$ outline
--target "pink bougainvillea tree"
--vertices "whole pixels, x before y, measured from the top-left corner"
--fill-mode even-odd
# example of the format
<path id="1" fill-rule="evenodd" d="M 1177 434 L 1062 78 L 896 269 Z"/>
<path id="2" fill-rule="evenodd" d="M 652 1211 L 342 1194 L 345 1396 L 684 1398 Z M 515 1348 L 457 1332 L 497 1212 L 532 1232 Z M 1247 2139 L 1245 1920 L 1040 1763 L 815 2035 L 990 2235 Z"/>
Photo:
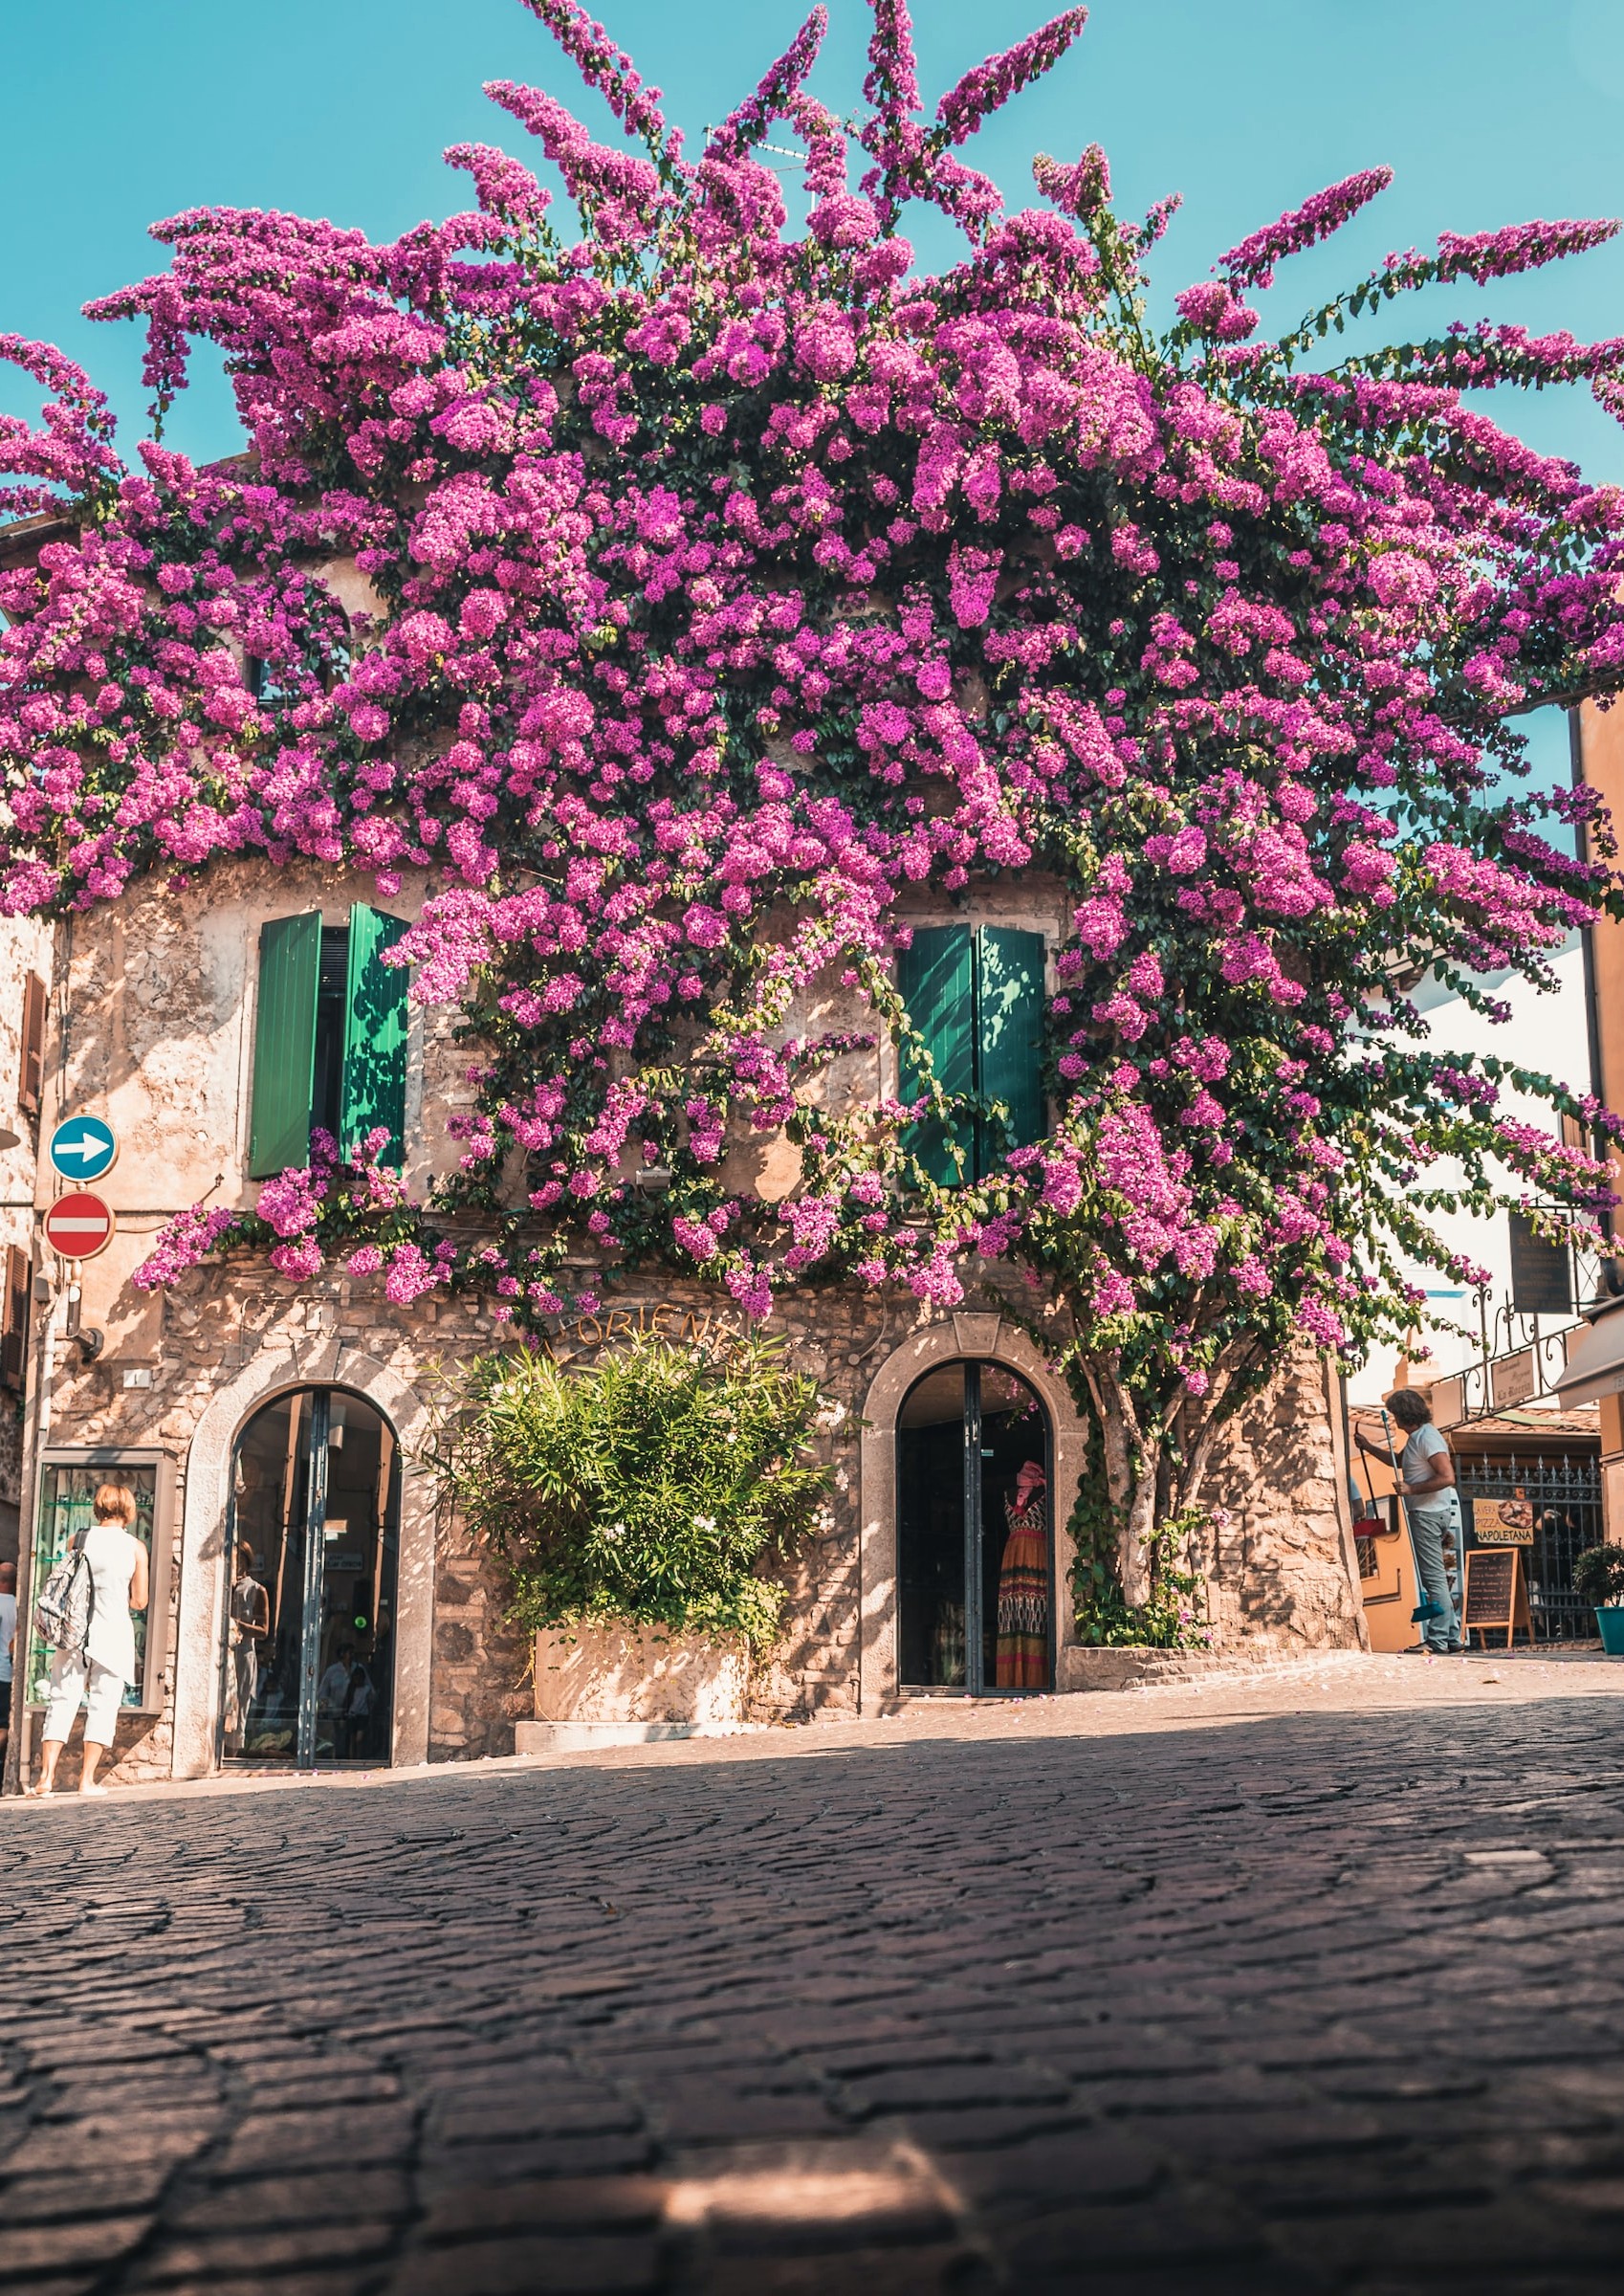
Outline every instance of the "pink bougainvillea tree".
<path id="1" fill-rule="evenodd" d="M 563 178 L 572 224 L 523 163 L 485 144 L 453 147 L 477 205 L 388 245 L 286 214 L 196 210 L 156 227 L 169 268 L 91 308 L 145 321 L 158 423 L 126 468 L 103 399 L 57 351 L 9 338 L 0 347 L 51 392 L 42 429 L 0 421 L 12 511 L 66 520 L 0 588 L 4 902 L 66 911 L 115 898 L 137 872 L 191 876 L 221 855 L 305 856 L 370 873 L 386 898 L 407 869 L 433 872 L 431 897 L 398 950 L 420 1002 L 459 1010 L 476 1065 L 455 1183 L 417 1205 L 366 1144 L 266 1184 L 255 1216 L 198 1210 L 172 1226 L 143 1274 L 164 1282 L 222 1246 L 260 1243 L 296 1277 L 337 1256 L 405 1303 L 437 1286 L 477 1283 L 531 1330 L 560 1311 L 563 1257 L 595 1249 L 603 1286 L 650 1259 L 711 1277 L 757 1317 L 788 1287 L 845 1282 L 947 1305 L 1023 1263 L 1034 1326 L 1097 1411 L 1133 1602 L 1159 1531 L 1196 1505 L 1215 1429 L 1298 1343 L 1349 1352 L 1415 1322 L 1412 1266 L 1461 1268 L 1431 1232 L 1437 1206 L 1525 1201 L 1588 1218 L 1607 1197 L 1601 1164 L 1498 1110 L 1504 1064 L 1435 1055 L 1398 984 L 1429 965 L 1476 1002 L 1497 967 L 1530 977 L 1610 894 L 1602 823 L 1575 862 L 1541 827 L 1588 821 L 1588 793 L 1529 790 L 1518 714 L 1613 687 L 1624 663 L 1624 502 L 1496 428 L 1477 394 L 1572 381 L 1624 402 L 1624 348 L 1488 323 L 1332 360 L 1345 320 L 1436 280 L 1489 281 L 1596 244 L 1613 224 L 1534 224 L 1395 254 L 1335 303 L 1271 339 L 1245 298 L 1384 188 L 1382 169 L 1340 183 L 1226 254 L 1160 334 L 1147 320 L 1144 265 L 1175 203 L 1124 221 L 1101 150 L 1034 164 L 1039 204 L 1015 209 L 957 155 L 988 114 L 1062 55 L 1084 23 L 1080 8 L 970 74 L 927 111 L 902 0 L 877 0 L 862 117 L 838 119 L 809 89 L 824 11 L 691 159 L 627 59 L 570 0 L 525 0 L 625 131 L 604 146 L 550 94 L 502 81 L 488 90 Z M 1071 918 L 1047 998 L 1049 1133 L 946 1186 L 917 1155 L 920 1119 L 962 1114 L 930 1074 L 911 1103 L 845 1105 L 817 1082 L 856 1039 L 800 1032 L 795 1017 L 840 982 L 877 1039 L 906 1037 L 895 954 L 933 897 L 947 917 L 1024 872 L 1063 883 Z M 199 470 L 161 440 L 196 339 L 223 351 L 247 436 L 243 457 Z M 773 1204 L 726 1185 L 730 1142 L 786 1134 L 800 1180 Z M 923 276 L 902 227 L 924 203 L 962 232 L 962 259 Z M 766 141 L 805 152 L 793 220 Z M 367 613 L 347 612 L 328 573 L 342 559 L 371 586 Z M 1532 1080 L 1589 1127 L 1598 1110 Z"/>

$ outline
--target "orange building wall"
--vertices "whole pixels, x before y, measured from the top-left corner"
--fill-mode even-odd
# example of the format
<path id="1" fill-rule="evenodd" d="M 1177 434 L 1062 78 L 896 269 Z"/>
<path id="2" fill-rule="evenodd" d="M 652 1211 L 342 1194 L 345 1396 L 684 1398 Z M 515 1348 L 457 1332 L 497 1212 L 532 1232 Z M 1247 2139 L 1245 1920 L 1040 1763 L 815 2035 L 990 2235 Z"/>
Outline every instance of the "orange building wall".
<path id="1" fill-rule="evenodd" d="M 1624 921 L 1604 917 L 1591 930 L 1591 956 L 1594 1001 L 1593 1038 L 1598 1057 L 1598 1091 L 1606 1107 L 1624 1115 Z M 1605 712 L 1589 700 L 1581 709 L 1581 753 L 1584 781 L 1603 795 L 1613 818 L 1614 835 L 1624 847 L 1624 700 Z M 1613 1152 L 1624 1183 L 1624 1159 Z"/>
<path id="2" fill-rule="evenodd" d="M 1591 1040 L 1596 1067 L 1595 1088 L 1607 1109 L 1624 1115 L 1624 921 L 1603 916 L 1591 930 L 1591 960 L 1588 983 L 1591 992 Z M 1624 849 L 1624 703 L 1623 699 L 1607 711 L 1589 700 L 1580 707 L 1580 762 L 1585 783 L 1602 795 L 1612 815 L 1613 835 Z M 1624 1414 L 1619 1397 L 1604 1398 L 1600 1414 L 1603 1468 L 1603 1519 L 1607 1537 L 1624 1539 Z M 1617 1190 L 1624 1197 L 1624 1155 L 1616 1145 L 1611 1151 Z M 1624 1230 L 1624 1218 L 1615 1213 L 1615 1229 Z"/>

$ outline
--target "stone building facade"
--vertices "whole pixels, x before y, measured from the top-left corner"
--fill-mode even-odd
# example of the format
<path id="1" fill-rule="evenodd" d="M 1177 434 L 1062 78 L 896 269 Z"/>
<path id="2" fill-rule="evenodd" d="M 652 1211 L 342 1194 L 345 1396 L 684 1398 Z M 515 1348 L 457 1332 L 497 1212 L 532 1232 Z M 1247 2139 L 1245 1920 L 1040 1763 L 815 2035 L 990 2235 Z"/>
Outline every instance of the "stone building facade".
<path id="1" fill-rule="evenodd" d="M 194 1203 L 250 1207 L 256 1199 L 252 1071 L 271 927 L 299 916 L 341 937 L 371 886 L 313 865 L 276 871 L 241 861 L 185 885 L 137 884 L 118 903 L 56 928 L 40 1136 L 69 1113 L 100 1115 L 119 1136 L 119 1160 L 99 1186 L 118 1217 L 110 1247 L 75 1269 L 41 1251 L 32 1335 L 27 1461 L 35 1565 L 101 1474 L 138 1481 L 155 1564 L 144 1679 L 120 1724 L 115 1777 L 202 1776 L 241 1754 L 293 1759 L 289 1733 L 245 1736 L 233 1663 L 245 1508 L 269 1507 L 264 1429 L 288 1447 L 282 1512 L 285 1553 L 296 1443 L 311 1444 L 317 1397 L 330 1464 L 344 1424 L 377 1483 L 370 1520 L 327 1521 L 325 1571 L 347 1567 L 346 1596 L 310 1635 L 306 1663 L 387 1673 L 386 1725 L 334 1721 L 370 1758 L 405 1764 L 506 1754 L 530 1705 L 529 1654 L 503 1616 L 501 1573 L 441 1511 L 427 1460 L 433 1371 L 504 1343 L 496 1302 L 463 1294 L 391 1305 L 379 1276 L 287 1280 L 245 1253 L 203 1264 L 164 1292 L 131 1284 L 165 1221 Z M 879 1711 L 911 1688 L 952 1686 L 951 1603 L 925 1662 L 909 1649 L 908 1508 L 918 1504 L 915 1468 L 897 1471 L 907 1439 L 953 1459 L 971 1366 L 990 1418 L 1015 1410 L 1051 1473 L 1054 1678 L 1064 1688 L 1074 1636 L 1065 1522 L 1087 1459 L 1085 1432 L 1069 1396 L 1029 1334 L 1020 1286 L 998 1307 L 1004 1271 L 989 1267 L 974 1307 L 953 1315 L 834 1289 L 788 1292 L 773 1314 L 792 1365 L 818 1380 L 833 1490 L 823 1527 L 784 1567 L 790 1596 L 781 1643 L 754 1677 L 754 1711 L 764 1719 Z M 1214 1477 L 1220 1512 L 1210 1601 L 1218 1644 L 1277 1648 L 1357 1644 L 1361 1637 L 1333 1395 L 1309 1358 L 1244 1417 Z M 640 1328 L 699 1345 L 734 1314 L 718 1292 L 653 1270 L 632 1271 L 553 1342 L 560 1358 L 585 1360 Z M 470 1096 L 449 1016 L 413 1014 L 405 1028 L 404 1162 L 408 1189 L 421 1196 L 456 1153 L 444 1119 Z M 988 898 L 981 922 L 1060 938 L 1060 887 L 1038 879 Z M 794 1151 L 772 1140 L 735 1143 L 733 1183 L 779 1197 L 795 1185 Z M 847 1054 L 823 1089 L 857 1098 L 896 1090 L 894 1053 Z M 796 1030 L 843 1026 L 837 986 L 789 1022 Z M 30 1173 L 41 1213 L 59 1185 L 42 1157 Z M 424 895 L 417 881 L 387 905 L 409 920 Z M 940 1392 L 950 1402 L 921 1426 L 919 1398 Z M 38 1679 L 19 1685 L 20 1720 Z"/>
<path id="2" fill-rule="evenodd" d="M 33 1276 L 34 1200 L 52 938 L 49 930 L 29 918 L 0 919 L 0 1561 L 16 1560 L 19 1546 L 24 1435 L 24 1394 Z"/>

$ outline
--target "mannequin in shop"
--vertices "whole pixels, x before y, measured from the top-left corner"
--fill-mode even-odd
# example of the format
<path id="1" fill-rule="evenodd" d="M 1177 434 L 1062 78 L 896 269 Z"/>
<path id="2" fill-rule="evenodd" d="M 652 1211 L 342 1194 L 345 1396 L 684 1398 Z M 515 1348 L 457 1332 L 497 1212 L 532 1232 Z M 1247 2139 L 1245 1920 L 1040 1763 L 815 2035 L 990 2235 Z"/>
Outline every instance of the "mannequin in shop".
<path id="1" fill-rule="evenodd" d="M 270 1604 L 267 1587 L 256 1578 L 257 1559 L 252 1547 L 239 1544 L 230 1607 L 232 1670 L 235 1701 L 233 1722 L 227 1738 L 227 1753 L 240 1755 L 245 1751 L 251 1712 L 257 1691 L 261 1650 L 270 1633 Z"/>
<path id="2" fill-rule="evenodd" d="M 998 1689 L 1046 1689 L 1049 1686 L 1049 1608 L 1046 1480 L 1042 1467 L 1029 1461 L 1019 1468 L 1014 1491 L 1006 1501 L 1007 1534 L 1000 1559 L 997 1609 L 996 1680 Z"/>

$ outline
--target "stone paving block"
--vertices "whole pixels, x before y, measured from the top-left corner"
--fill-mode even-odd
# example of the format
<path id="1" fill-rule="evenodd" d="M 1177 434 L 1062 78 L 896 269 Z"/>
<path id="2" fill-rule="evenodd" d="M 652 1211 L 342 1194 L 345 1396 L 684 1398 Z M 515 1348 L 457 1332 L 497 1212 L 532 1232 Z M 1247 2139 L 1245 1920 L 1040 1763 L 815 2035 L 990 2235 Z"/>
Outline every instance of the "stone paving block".
<path id="1" fill-rule="evenodd" d="M 168 2183 L 171 2172 L 168 2163 L 82 2162 L 71 2171 L 36 2173 L 24 2178 L 8 2176 L 4 2160 L 0 2158 L 0 2240 L 11 2227 L 133 2215 L 154 2209 Z"/>
<path id="2" fill-rule="evenodd" d="M 652 2228 L 661 2222 L 666 2213 L 669 2186 L 653 2177 L 603 2175 L 589 2177 L 514 2181 L 504 2185 L 466 2184 L 443 2192 L 430 2202 L 417 2237 L 428 2244 L 484 2239 L 524 2232 L 586 2232 Z"/>
<path id="3" fill-rule="evenodd" d="M 255 2277 L 279 2285 L 288 2273 L 302 2268 L 349 2271 L 360 2278 L 360 2268 L 388 2258 L 397 2243 L 397 2228 L 390 2223 L 360 2220 L 200 2234 L 165 2240 L 153 2255 L 143 2260 L 128 2285 L 135 2288 L 167 2287 L 178 2282 L 213 2282 Z"/>
<path id="4" fill-rule="evenodd" d="M 209 2274 L 164 2284 L 165 2296 L 369 2296 L 370 2290 L 382 2284 L 383 2271 L 370 2266 L 359 2275 L 356 2269 L 345 2265 L 335 2271 L 297 2271 L 269 2279 L 258 2269 L 245 2276 Z"/>
<path id="5" fill-rule="evenodd" d="M 975 1715 L 932 1720 L 955 1734 L 796 1754 L 752 1744 L 588 1758 L 552 1770 L 443 1771 L 352 1788 L 9 1810 L 0 1922 L 10 1989 L 0 2028 L 0 2287 L 32 2296 L 425 2296 L 596 2286 L 667 2296 L 774 2296 L 775 2291 L 1122 2296 L 1551 2296 L 1614 2285 L 1624 2198 L 1624 1980 L 1608 1920 L 1624 1873 L 1624 1781 L 1596 1758 L 1617 1703 L 1576 1698 L 1499 1708 L 1288 1715 L 1077 1736 L 1039 1713 L 1000 1741 Z M 18 2241 L 123 2226 L 115 2254 L 33 2251 Z M 876 2213 L 863 2182 L 877 2159 L 893 2165 Z M 767 2157 L 799 2163 L 788 2186 L 760 2181 Z"/>
<path id="6" fill-rule="evenodd" d="M 542 2137 L 487 2142 L 472 2152 L 429 2148 L 424 2153 L 421 2176 L 426 2193 L 456 2188 L 467 2180 L 472 2163 L 481 2181 L 502 2182 L 538 2178 L 569 2178 L 639 2173 L 648 2168 L 656 2158 L 657 2147 L 651 2135 L 640 2132 L 626 2135 L 586 2135 L 572 2137 Z"/>
<path id="7" fill-rule="evenodd" d="M 1071 2099 L 1071 2085 L 1053 2073 L 1040 2073 L 1030 2066 L 985 2062 L 981 2064 L 922 2064 L 895 2067 L 885 2073 L 866 2073 L 842 2084 L 842 2103 L 858 2117 L 874 2112 L 954 2112 L 960 2108 L 1011 2110 L 1018 2106 L 1058 2106 Z"/>
<path id="8" fill-rule="evenodd" d="M 979 2258 L 956 2242 L 939 2244 L 902 2254 L 892 2250 L 855 2251 L 833 2258 L 825 2254 L 801 2257 L 722 2256 L 707 2260 L 701 2284 L 711 2296 L 830 2296 L 831 2287 L 848 2287 L 867 2296 L 976 2296 L 997 2285 Z"/>
<path id="9" fill-rule="evenodd" d="M 176 2231 L 243 2230 L 269 2229 L 294 2222 L 314 2226 L 348 2222 L 357 2219 L 405 2220 L 413 2208 L 413 2183 L 404 2168 L 394 2167 L 238 2178 L 217 2185 L 195 2185 L 166 2211 L 166 2223 Z"/>
<path id="10" fill-rule="evenodd" d="M 359 2168 L 385 2164 L 402 2156 L 414 2135 L 414 2115 L 408 2105 L 335 2108 L 308 2102 L 305 2110 L 266 2113 L 255 2108 L 239 2120 L 215 2174 L 255 2175 L 271 2168 L 326 2168 L 335 2158 Z"/>
<path id="11" fill-rule="evenodd" d="M 30 2285 L 50 2274 L 71 2273 L 76 2266 L 104 2269 L 136 2247 L 144 2237 L 152 2220 L 147 2214 L 40 2224 L 6 2224 L 0 2235 L 0 2285 L 20 2283 Z"/>
<path id="12" fill-rule="evenodd" d="M 634 2106 L 612 2096 L 585 2096 L 557 2093 L 544 2086 L 539 2092 L 528 2092 L 516 2085 L 477 2105 L 458 2099 L 449 2104 L 436 2099 L 425 2135 L 431 2144 L 449 2147 L 476 2146 L 489 2142 L 538 2137 L 623 2134 L 639 2129 L 642 2118 Z"/>
<path id="13" fill-rule="evenodd" d="M 654 2239 L 639 2237 L 559 2239 L 535 2235 L 420 2252 L 406 2259 L 383 2284 L 387 2296 L 643 2296 L 659 2288 L 662 2273 L 660 2251 Z"/>

